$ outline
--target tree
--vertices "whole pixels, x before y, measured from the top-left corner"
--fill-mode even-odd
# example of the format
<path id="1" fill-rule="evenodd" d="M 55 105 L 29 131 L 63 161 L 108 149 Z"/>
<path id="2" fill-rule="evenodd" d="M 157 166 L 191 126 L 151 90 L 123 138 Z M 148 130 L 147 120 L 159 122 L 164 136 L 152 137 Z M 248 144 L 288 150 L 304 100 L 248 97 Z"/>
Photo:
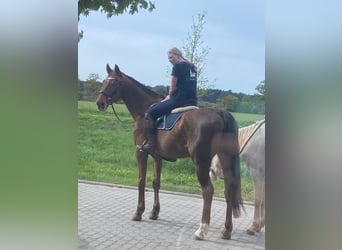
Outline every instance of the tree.
<path id="1" fill-rule="evenodd" d="M 129 14 L 137 13 L 139 9 L 147 9 L 149 12 L 156 8 L 154 2 L 143 0 L 78 0 L 78 21 L 81 15 L 85 16 L 89 15 L 91 11 L 96 11 L 100 10 L 101 12 L 106 14 L 107 18 L 111 18 L 114 15 L 119 15 L 123 13 L 128 9 Z M 80 31 L 78 36 L 79 42 L 83 36 L 83 31 Z"/>
<path id="2" fill-rule="evenodd" d="M 99 75 L 95 73 L 90 73 L 92 74 L 89 74 L 88 78 L 85 80 L 88 82 L 98 82 L 100 80 L 100 76 Z"/>
<path id="3" fill-rule="evenodd" d="M 228 94 L 228 95 L 220 97 L 217 101 L 220 106 L 226 109 L 231 112 L 233 112 L 235 111 L 237 106 L 239 102 L 237 97 L 231 94 Z"/>
<path id="4" fill-rule="evenodd" d="M 83 87 L 83 82 L 81 82 L 81 81 L 78 76 L 78 100 L 83 100 L 83 90 L 84 92 Z"/>
<path id="5" fill-rule="evenodd" d="M 205 22 L 206 10 L 202 13 L 197 14 L 197 21 L 194 20 L 194 17 L 192 17 L 193 22 L 191 27 L 191 31 L 188 34 L 185 44 L 182 48 L 185 54 L 185 57 L 197 67 L 197 80 L 199 95 L 204 94 L 209 87 L 209 81 L 205 74 L 205 59 L 211 49 L 207 46 L 203 46 L 204 43 L 202 39 L 202 33 L 204 26 Z"/>
<path id="6" fill-rule="evenodd" d="M 99 81 L 100 78 L 98 74 L 95 73 L 91 73 L 86 80 L 83 85 L 83 89 L 81 91 L 81 95 L 78 96 L 81 96 L 83 100 L 87 100 L 91 101 L 95 100 L 101 88 L 101 84 Z"/>
<path id="7" fill-rule="evenodd" d="M 237 105 L 236 112 L 247 113 L 265 114 L 265 106 L 264 97 L 261 95 L 244 95 L 242 98 L 241 102 Z"/>
<path id="8" fill-rule="evenodd" d="M 168 95 L 168 91 L 166 86 L 162 85 L 157 85 L 151 88 L 151 89 L 158 94 L 164 96 Z"/>
<path id="9" fill-rule="evenodd" d="M 260 95 L 264 97 L 265 95 L 265 89 L 266 91 L 265 86 L 265 80 L 261 81 L 256 87 L 255 90 L 257 90 Z"/>

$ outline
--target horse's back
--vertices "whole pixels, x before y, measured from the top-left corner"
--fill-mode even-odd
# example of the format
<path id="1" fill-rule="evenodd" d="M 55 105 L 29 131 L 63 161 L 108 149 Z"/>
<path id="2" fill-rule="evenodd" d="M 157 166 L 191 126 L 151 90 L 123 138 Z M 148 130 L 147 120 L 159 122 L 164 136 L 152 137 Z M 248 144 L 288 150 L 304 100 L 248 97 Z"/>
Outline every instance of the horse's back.
<path id="1" fill-rule="evenodd" d="M 189 111 L 183 115 L 183 120 L 180 124 L 184 129 L 185 133 L 191 141 L 188 144 L 192 146 L 188 150 L 193 151 L 195 147 L 206 148 L 210 151 L 211 157 L 215 154 L 221 152 L 229 152 L 232 154 L 238 154 L 239 147 L 238 142 L 238 126 L 233 116 L 228 111 L 208 108 L 199 108 L 201 109 Z"/>
<path id="2" fill-rule="evenodd" d="M 175 125 L 171 131 L 158 131 L 158 135 L 160 142 L 159 148 L 162 154 L 168 152 L 172 152 L 173 157 L 181 158 L 190 156 L 191 158 L 195 152 L 204 155 L 209 155 L 224 150 L 236 153 L 239 149 L 237 139 L 238 130 L 236 122 L 233 116 L 229 112 L 222 110 L 207 108 L 200 108 L 185 112 L 183 115 Z"/>
<path id="3" fill-rule="evenodd" d="M 201 129 L 210 129 L 212 131 L 232 133 L 237 133 L 238 131 L 237 123 L 231 113 L 227 111 L 219 109 L 207 108 L 199 108 L 185 112 L 182 119 L 187 123 L 187 125 L 191 124 L 194 129 L 198 128 Z"/>
<path id="4" fill-rule="evenodd" d="M 254 173 L 260 175 L 264 176 L 265 164 L 265 123 L 260 126 L 260 127 L 251 138 L 241 153 L 241 157 L 245 162 L 251 172 L 256 172 Z"/>

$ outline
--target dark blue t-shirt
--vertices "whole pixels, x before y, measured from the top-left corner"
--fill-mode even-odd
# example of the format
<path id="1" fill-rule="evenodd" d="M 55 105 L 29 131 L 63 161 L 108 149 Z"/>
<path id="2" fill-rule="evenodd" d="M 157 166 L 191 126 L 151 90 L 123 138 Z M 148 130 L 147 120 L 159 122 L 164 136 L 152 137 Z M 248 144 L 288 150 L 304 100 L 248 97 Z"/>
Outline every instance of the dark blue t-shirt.
<path id="1" fill-rule="evenodd" d="M 186 99 L 186 102 L 192 105 L 197 105 L 197 76 L 196 72 L 192 67 L 192 65 L 186 62 L 181 62 L 174 65 L 172 71 L 171 75 L 175 76 L 177 77 L 176 90 L 171 96 L 173 98 L 178 99 L 184 102 Z"/>

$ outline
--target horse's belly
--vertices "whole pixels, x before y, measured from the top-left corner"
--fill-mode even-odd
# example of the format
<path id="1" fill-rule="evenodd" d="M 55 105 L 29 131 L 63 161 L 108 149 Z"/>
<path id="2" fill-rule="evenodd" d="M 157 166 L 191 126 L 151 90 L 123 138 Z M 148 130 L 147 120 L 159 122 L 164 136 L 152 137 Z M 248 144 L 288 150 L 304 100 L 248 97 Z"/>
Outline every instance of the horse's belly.
<path id="1" fill-rule="evenodd" d="M 161 147 L 159 150 L 159 154 L 167 158 L 171 158 L 175 159 L 178 158 L 182 158 L 189 157 L 190 156 L 188 151 L 187 148 L 176 146 L 168 146 L 164 147 Z"/>

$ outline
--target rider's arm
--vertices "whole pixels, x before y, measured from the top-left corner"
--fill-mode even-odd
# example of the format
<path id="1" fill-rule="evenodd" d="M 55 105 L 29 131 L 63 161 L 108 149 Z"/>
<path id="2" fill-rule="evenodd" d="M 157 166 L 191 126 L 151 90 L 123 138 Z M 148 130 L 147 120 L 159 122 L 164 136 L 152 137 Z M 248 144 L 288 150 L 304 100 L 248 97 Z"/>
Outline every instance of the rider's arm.
<path id="1" fill-rule="evenodd" d="M 169 92 L 168 96 L 167 96 L 162 100 L 164 101 L 170 99 L 170 97 L 172 94 L 176 89 L 177 77 L 172 75 L 171 78 L 171 82 L 169 90 Z"/>
<path id="2" fill-rule="evenodd" d="M 176 89 L 177 77 L 172 75 L 171 78 L 171 82 L 169 92 L 170 97 L 172 94 Z"/>

